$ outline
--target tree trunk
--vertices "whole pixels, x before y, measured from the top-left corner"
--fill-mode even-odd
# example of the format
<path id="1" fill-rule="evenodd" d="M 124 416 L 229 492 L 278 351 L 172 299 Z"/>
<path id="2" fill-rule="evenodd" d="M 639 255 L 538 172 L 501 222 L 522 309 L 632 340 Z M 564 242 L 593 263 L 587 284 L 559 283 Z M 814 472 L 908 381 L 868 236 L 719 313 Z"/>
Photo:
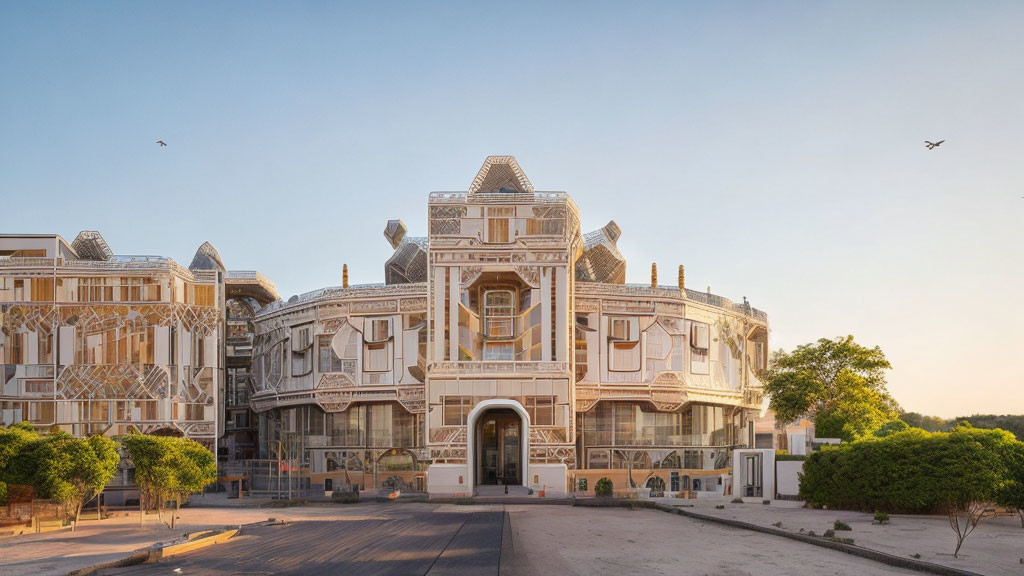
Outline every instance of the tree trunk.
<path id="1" fill-rule="evenodd" d="M 143 527 L 145 511 L 144 506 L 144 497 L 140 489 L 139 507 L 140 511 L 140 527 Z"/>
<path id="2" fill-rule="evenodd" d="M 82 502 L 78 501 L 76 504 L 74 518 L 72 526 L 72 532 L 74 533 L 77 528 L 77 524 L 78 524 L 82 506 Z"/>

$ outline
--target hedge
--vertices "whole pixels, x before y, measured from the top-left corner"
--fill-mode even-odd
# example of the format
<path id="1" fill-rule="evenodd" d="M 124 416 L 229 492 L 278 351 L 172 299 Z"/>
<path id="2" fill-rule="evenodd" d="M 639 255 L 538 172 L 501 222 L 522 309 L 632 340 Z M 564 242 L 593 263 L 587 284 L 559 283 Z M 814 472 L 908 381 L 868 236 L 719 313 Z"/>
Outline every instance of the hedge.
<path id="1" fill-rule="evenodd" d="M 825 447 L 807 457 L 801 475 L 800 496 L 813 506 L 866 511 L 877 510 L 908 513 L 932 511 L 945 504 L 964 505 L 973 501 L 1000 501 L 1021 476 L 1021 457 L 1023 444 L 1006 431 L 958 427 L 947 433 L 912 429 L 881 437 L 872 437 L 835 447 Z"/>

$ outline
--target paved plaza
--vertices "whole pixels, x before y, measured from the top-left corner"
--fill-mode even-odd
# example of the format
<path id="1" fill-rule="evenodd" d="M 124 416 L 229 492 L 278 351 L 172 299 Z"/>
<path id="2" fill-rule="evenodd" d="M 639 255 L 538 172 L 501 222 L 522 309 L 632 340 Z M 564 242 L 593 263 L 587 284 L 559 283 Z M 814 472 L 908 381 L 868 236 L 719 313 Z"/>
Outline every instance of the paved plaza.
<path id="1" fill-rule="evenodd" d="M 399 503 L 382 504 L 371 502 L 345 506 L 323 505 L 280 509 L 200 507 L 182 508 L 179 528 L 173 532 L 151 520 L 140 530 L 136 514 L 83 523 L 76 533 L 64 532 L 0 539 L 0 576 L 32 574 L 61 576 L 74 570 L 128 556 L 132 551 L 201 529 L 266 521 L 269 516 L 287 521 L 284 525 L 251 525 L 232 541 L 151 564 L 104 570 L 100 574 L 171 574 L 225 576 L 233 574 L 308 574 L 391 575 L 492 574 L 504 576 L 563 575 L 824 575 L 909 574 L 914 573 L 859 557 L 772 535 L 647 509 L 573 507 L 568 505 Z M 801 509 L 790 505 L 730 504 L 718 511 L 710 501 L 687 509 L 766 525 L 782 522 L 783 529 L 823 531 L 836 518 L 849 522 L 858 545 L 905 557 L 917 552 L 926 560 L 984 574 L 1019 574 L 1019 543 L 1024 533 L 1012 518 L 993 519 L 966 542 L 961 560 L 944 553 L 952 533 L 940 517 L 895 516 L 890 526 L 871 526 L 870 515 Z"/>

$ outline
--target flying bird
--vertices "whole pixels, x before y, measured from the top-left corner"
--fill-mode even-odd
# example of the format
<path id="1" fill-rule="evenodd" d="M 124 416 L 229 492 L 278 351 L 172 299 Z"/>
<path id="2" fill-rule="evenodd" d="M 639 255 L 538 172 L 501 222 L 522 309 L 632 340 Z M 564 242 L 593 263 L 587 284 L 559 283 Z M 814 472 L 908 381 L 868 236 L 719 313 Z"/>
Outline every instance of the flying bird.
<path id="1" fill-rule="evenodd" d="M 162 147 L 168 146 L 167 145 L 164 141 L 160 140 L 159 140 L 155 142 Z"/>
<path id="2" fill-rule="evenodd" d="M 935 142 L 925 141 L 926 147 L 926 148 L 930 150 L 935 148 L 941 145 L 945 140 L 941 140 L 937 142 Z"/>

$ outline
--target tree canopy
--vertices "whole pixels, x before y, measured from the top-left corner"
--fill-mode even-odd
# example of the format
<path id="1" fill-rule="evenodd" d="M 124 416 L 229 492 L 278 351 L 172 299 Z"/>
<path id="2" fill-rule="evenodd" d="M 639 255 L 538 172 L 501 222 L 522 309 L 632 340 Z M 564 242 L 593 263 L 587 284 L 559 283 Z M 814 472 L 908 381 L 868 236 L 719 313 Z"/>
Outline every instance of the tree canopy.
<path id="1" fill-rule="evenodd" d="M 801 345 L 790 353 L 780 350 L 774 354 L 764 379 L 766 392 L 771 396 L 771 406 L 779 420 L 789 422 L 801 417 L 808 417 L 814 421 L 817 437 L 836 437 L 848 441 L 868 435 L 898 416 L 898 405 L 886 390 L 885 371 L 892 367 L 879 347 L 870 348 L 857 344 L 851 335 L 832 339 L 820 339 L 816 343 Z"/>
<path id="2" fill-rule="evenodd" d="M 183 438 L 150 436 L 138 434 L 129 434 L 121 440 L 128 452 L 135 469 L 135 481 L 144 497 L 161 513 L 165 503 L 170 500 L 179 501 L 189 494 L 201 491 L 203 487 L 216 480 L 216 461 L 212 453 L 196 441 Z"/>
<path id="3" fill-rule="evenodd" d="M 116 442 L 104 436 L 93 436 L 86 438 L 75 438 L 65 432 L 59 432 L 45 436 L 39 435 L 29 424 L 20 424 L 7 428 L 0 429 L 0 484 L 4 484 L 0 497 L 6 498 L 7 484 L 29 485 L 35 489 L 36 497 L 53 500 L 66 506 L 77 516 L 86 502 L 104 489 L 116 472 L 120 459 Z"/>

